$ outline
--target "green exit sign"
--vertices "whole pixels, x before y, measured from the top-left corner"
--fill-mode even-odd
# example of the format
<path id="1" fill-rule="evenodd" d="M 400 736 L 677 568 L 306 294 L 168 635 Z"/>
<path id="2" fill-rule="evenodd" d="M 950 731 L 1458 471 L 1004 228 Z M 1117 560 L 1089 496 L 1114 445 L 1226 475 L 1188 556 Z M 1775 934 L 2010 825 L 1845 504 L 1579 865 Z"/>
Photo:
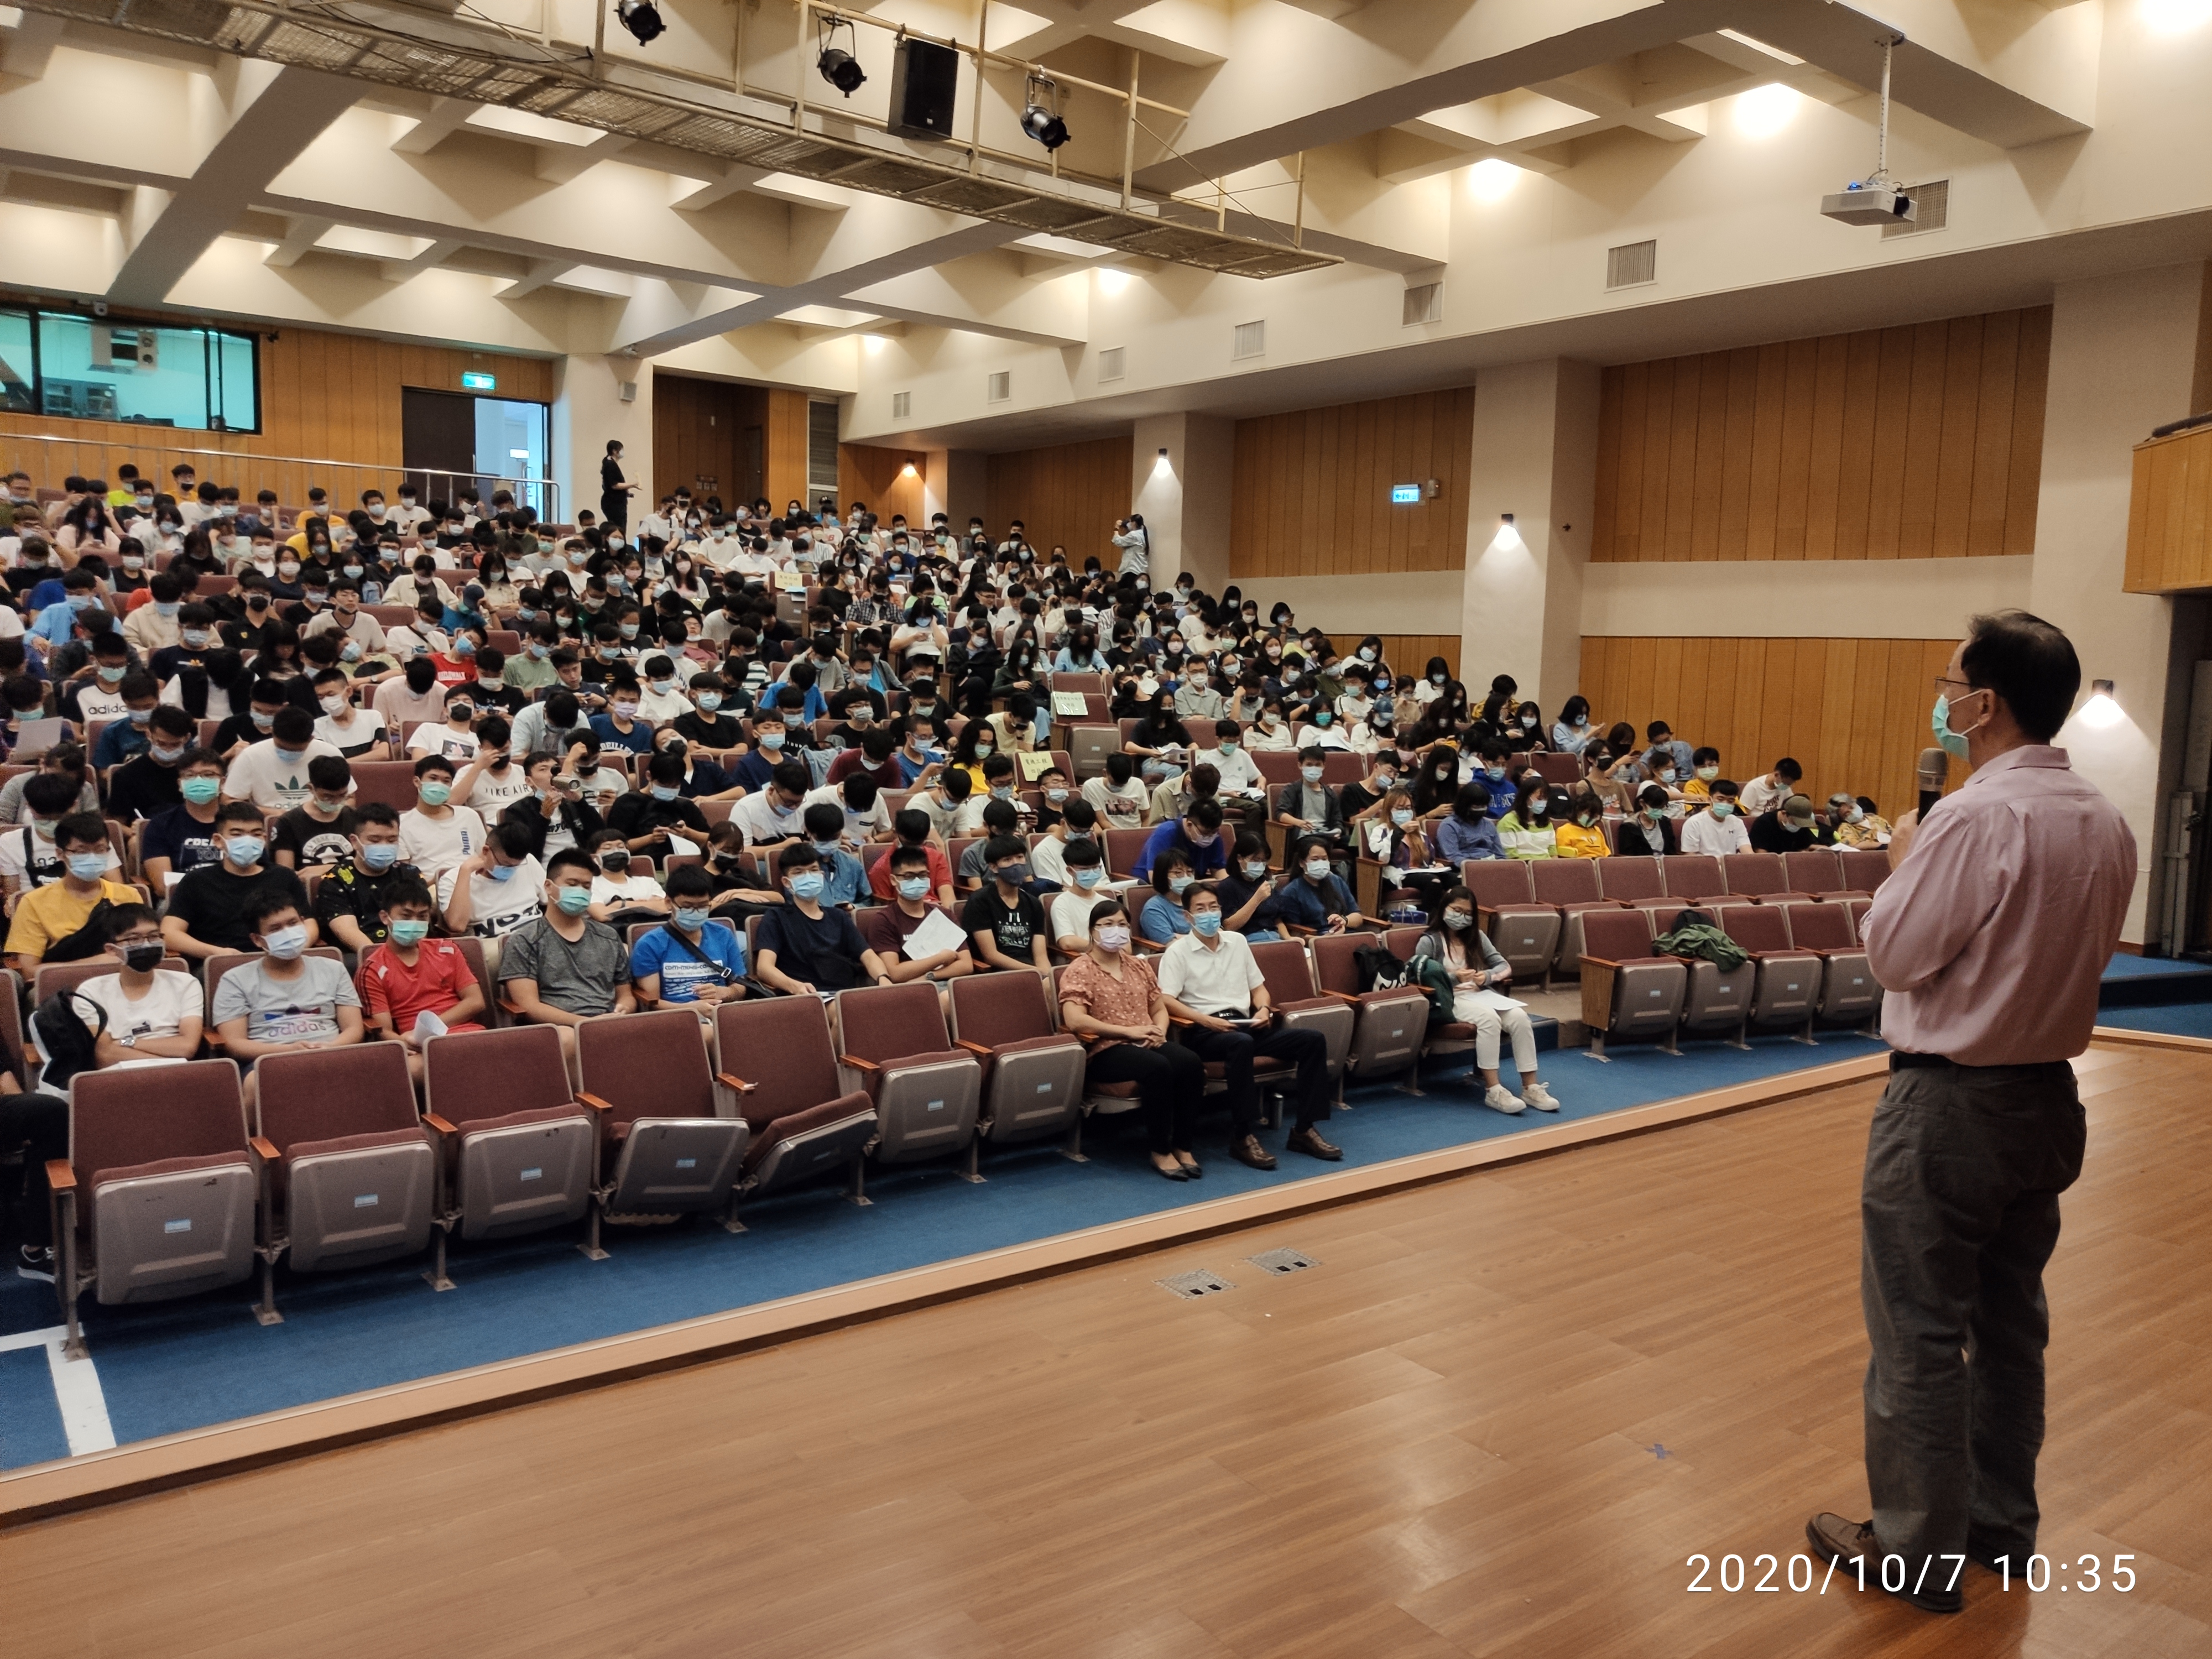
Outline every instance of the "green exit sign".
<path id="1" fill-rule="evenodd" d="M 495 376 L 490 373 L 467 371 L 461 374 L 461 385 L 464 389 L 476 391 L 495 391 L 497 384 Z"/>

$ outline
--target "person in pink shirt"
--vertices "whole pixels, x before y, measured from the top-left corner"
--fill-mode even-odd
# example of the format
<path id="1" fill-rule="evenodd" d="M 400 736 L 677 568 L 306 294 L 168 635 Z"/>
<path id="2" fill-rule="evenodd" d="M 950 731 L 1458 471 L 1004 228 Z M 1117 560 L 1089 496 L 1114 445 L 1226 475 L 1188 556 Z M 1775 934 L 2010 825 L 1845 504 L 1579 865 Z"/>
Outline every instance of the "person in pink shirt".
<path id="1" fill-rule="evenodd" d="M 1886 991 L 1881 1029 L 1893 1048 L 1891 1078 L 1870 1129 L 1863 1187 L 1863 1302 L 1872 1353 L 1864 1384 L 1865 1454 L 1874 1515 L 1863 1523 L 1822 1512 L 1806 1528 L 1814 1550 L 1832 1562 L 1865 1557 L 1870 1582 L 1887 1555 L 1903 1559 L 1903 1597 L 1933 1613 L 1960 1609 L 1966 1562 L 2022 1574 L 2039 1532 L 2035 1471 L 2044 1431 L 2044 1353 L 2050 1327 L 2041 1276 L 2060 1233 L 2059 1195 L 2080 1176 L 2086 1131 L 2069 1060 L 2088 1047 L 2101 974 L 2117 944 L 2137 872 L 2136 843 L 2120 814 L 2052 744 L 2081 684 L 2076 653 L 2059 629 L 2019 611 L 1976 617 L 1937 684 L 1931 726 L 1944 750 L 1973 766 L 1963 787 L 1898 823 L 1888 852 L 1892 868 L 1862 924 L 1870 967 Z"/>

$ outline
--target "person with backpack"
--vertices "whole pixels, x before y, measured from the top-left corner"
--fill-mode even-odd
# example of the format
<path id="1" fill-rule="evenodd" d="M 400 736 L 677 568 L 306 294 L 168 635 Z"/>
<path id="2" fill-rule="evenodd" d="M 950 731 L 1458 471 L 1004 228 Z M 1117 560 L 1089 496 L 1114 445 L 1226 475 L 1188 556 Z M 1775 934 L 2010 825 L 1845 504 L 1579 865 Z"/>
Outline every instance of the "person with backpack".
<path id="1" fill-rule="evenodd" d="M 203 1035 L 205 1005 L 201 982 L 189 974 L 160 969 L 166 951 L 158 919 L 151 907 L 131 902 L 117 904 L 99 918 L 103 951 L 116 965 L 117 972 L 88 979 L 75 988 L 73 1005 L 91 1040 L 89 1070 L 187 1061 L 197 1054 Z"/>
<path id="2" fill-rule="evenodd" d="M 102 907 L 137 904 L 137 890 L 107 878 L 114 858 L 106 823 L 96 812 L 76 812 L 62 817 L 53 829 L 53 842 L 63 866 L 59 878 L 21 896 L 15 904 L 4 948 L 6 962 L 29 985 L 41 961 L 81 960 L 101 949 L 102 938 L 87 925 L 106 914 Z"/>
<path id="3" fill-rule="evenodd" d="M 672 908 L 668 921 L 637 939 L 631 948 L 632 988 L 641 1006 L 690 1006 L 702 1016 L 702 1029 L 710 1030 L 714 1006 L 745 995 L 746 955 L 744 941 L 736 927 L 711 920 L 714 886 L 706 870 L 696 865 L 683 865 L 668 872 L 665 891 Z"/>
<path id="4" fill-rule="evenodd" d="M 1517 1115 L 1531 1105 L 1541 1111 L 1558 1111 L 1559 1103 L 1540 1079 L 1535 1038 L 1527 1010 L 1502 994 L 1511 975 L 1509 963 L 1476 925 L 1477 903 L 1468 889 L 1455 887 L 1447 893 L 1414 949 L 1415 965 L 1435 963 L 1451 981 L 1452 1019 L 1474 1026 L 1476 1067 L 1469 1080 L 1479 1081 L 1485 1090 L 1483 1104 L 1504 1114 Z M 1498 1072 L 1501 1036 L 1510 1039 L 1522 1092 L 1517 1097 L 1503 1086 Z"/>

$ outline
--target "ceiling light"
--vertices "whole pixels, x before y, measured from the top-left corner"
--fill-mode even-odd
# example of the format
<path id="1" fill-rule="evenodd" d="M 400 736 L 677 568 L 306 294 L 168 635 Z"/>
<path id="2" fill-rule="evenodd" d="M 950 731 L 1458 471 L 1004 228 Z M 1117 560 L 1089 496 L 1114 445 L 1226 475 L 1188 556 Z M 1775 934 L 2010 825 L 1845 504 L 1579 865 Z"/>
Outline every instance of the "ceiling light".
<path id="1" fill-rule="evenodd" d="M 867 79 L 857 60 L 857 33 L 855 25 L 848 19 L 826 15 L 823 20 L 817 68 L 822 77 L 848 99 Z M 831 44 L 840 27 L 848 33 L 849 50 Z"/>
<path id="2" fill-rule="evenodd" d="M 2212 0 L 2142 0 L 2140 9 L 2145 25 L 2154 34 L 2170 35 L 2189 32 L 2212 20 Z"/>
<path id="3" fill-rule="evenodd" d="M 2108 727 L 2118 723 L 2125 717 L 2113 694 L 2114 683 L 2108 679 L 2098 679 L 2092 682 L 2092 695 L 2077 713 L 2084 725 L 2095 728 Z"/>
<path id="4" fill-rule="evenodd" d="M 1020 123 L 1024 134 L 1051 152 L 1068 142 L 1070 132 L 1056 110 L 1057 86 L 1049 77 L 1032 72 L 1025 80 L 1025 106 Z"/>
<path id="5" fill-rule="evenodd" d="M 620 24 L 641 45 L 648 44 L 665 31 L 665 25 L 652 0 L 618 0 L 616 9 Z"/>
<path id="6" fill-rule="evenodd" d="M 1468 170 L 1468 183 L 1469 191 L 1476 199 L 1486 202 L 1498 201 L 1510 192 L 1521 176 L 1522 169 L 1499 158 L 1491 157 L 1477 162 Z"/>
<path id="7" fill-rule="evenodd" d="M 1791 88 L 1778 82 L 1754 88 L 1737 96 L 1734 101 L 1734 116 L 1736 130 L 1748 137 L 1761 138 L 1775 136 L 1789 125 L 1797 113 L 1802 95 Z"/>
<path id="8" fill-rule="evenodd" d="M 1117 295 L 1126 290 L 1130 279 L 1127 272 L 1105 267 L 1098 271 L 1099 285 L 1103 292 L 1110 296 Z"/>

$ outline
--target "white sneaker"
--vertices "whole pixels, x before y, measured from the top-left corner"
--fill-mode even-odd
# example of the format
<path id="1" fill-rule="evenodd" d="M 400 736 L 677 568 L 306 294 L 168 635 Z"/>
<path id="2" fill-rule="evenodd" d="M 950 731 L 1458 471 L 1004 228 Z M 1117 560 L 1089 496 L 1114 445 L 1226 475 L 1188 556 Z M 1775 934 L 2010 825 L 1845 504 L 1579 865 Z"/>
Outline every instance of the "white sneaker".
<path id="1" fill-rule="evenodd" d="M 1555 1112 L 1559 1109 L 1559 1103 L 1548 1090 L 1547 1086 L 1538 1081 L 1531 1081 L 1523 1085 L 1522 1097 L 1525 1104 L 1542 1111 Z"/>
<path id="2" fill-rule="evenodd" d="M 1482 1103 L 1492 1109 L 1508 1115 L 1518 1115 L 1523 1111 L 1525 1103 L 1522 1098 L 1512 1094 L 1501 1085 L 1489 1085 Z"/>

